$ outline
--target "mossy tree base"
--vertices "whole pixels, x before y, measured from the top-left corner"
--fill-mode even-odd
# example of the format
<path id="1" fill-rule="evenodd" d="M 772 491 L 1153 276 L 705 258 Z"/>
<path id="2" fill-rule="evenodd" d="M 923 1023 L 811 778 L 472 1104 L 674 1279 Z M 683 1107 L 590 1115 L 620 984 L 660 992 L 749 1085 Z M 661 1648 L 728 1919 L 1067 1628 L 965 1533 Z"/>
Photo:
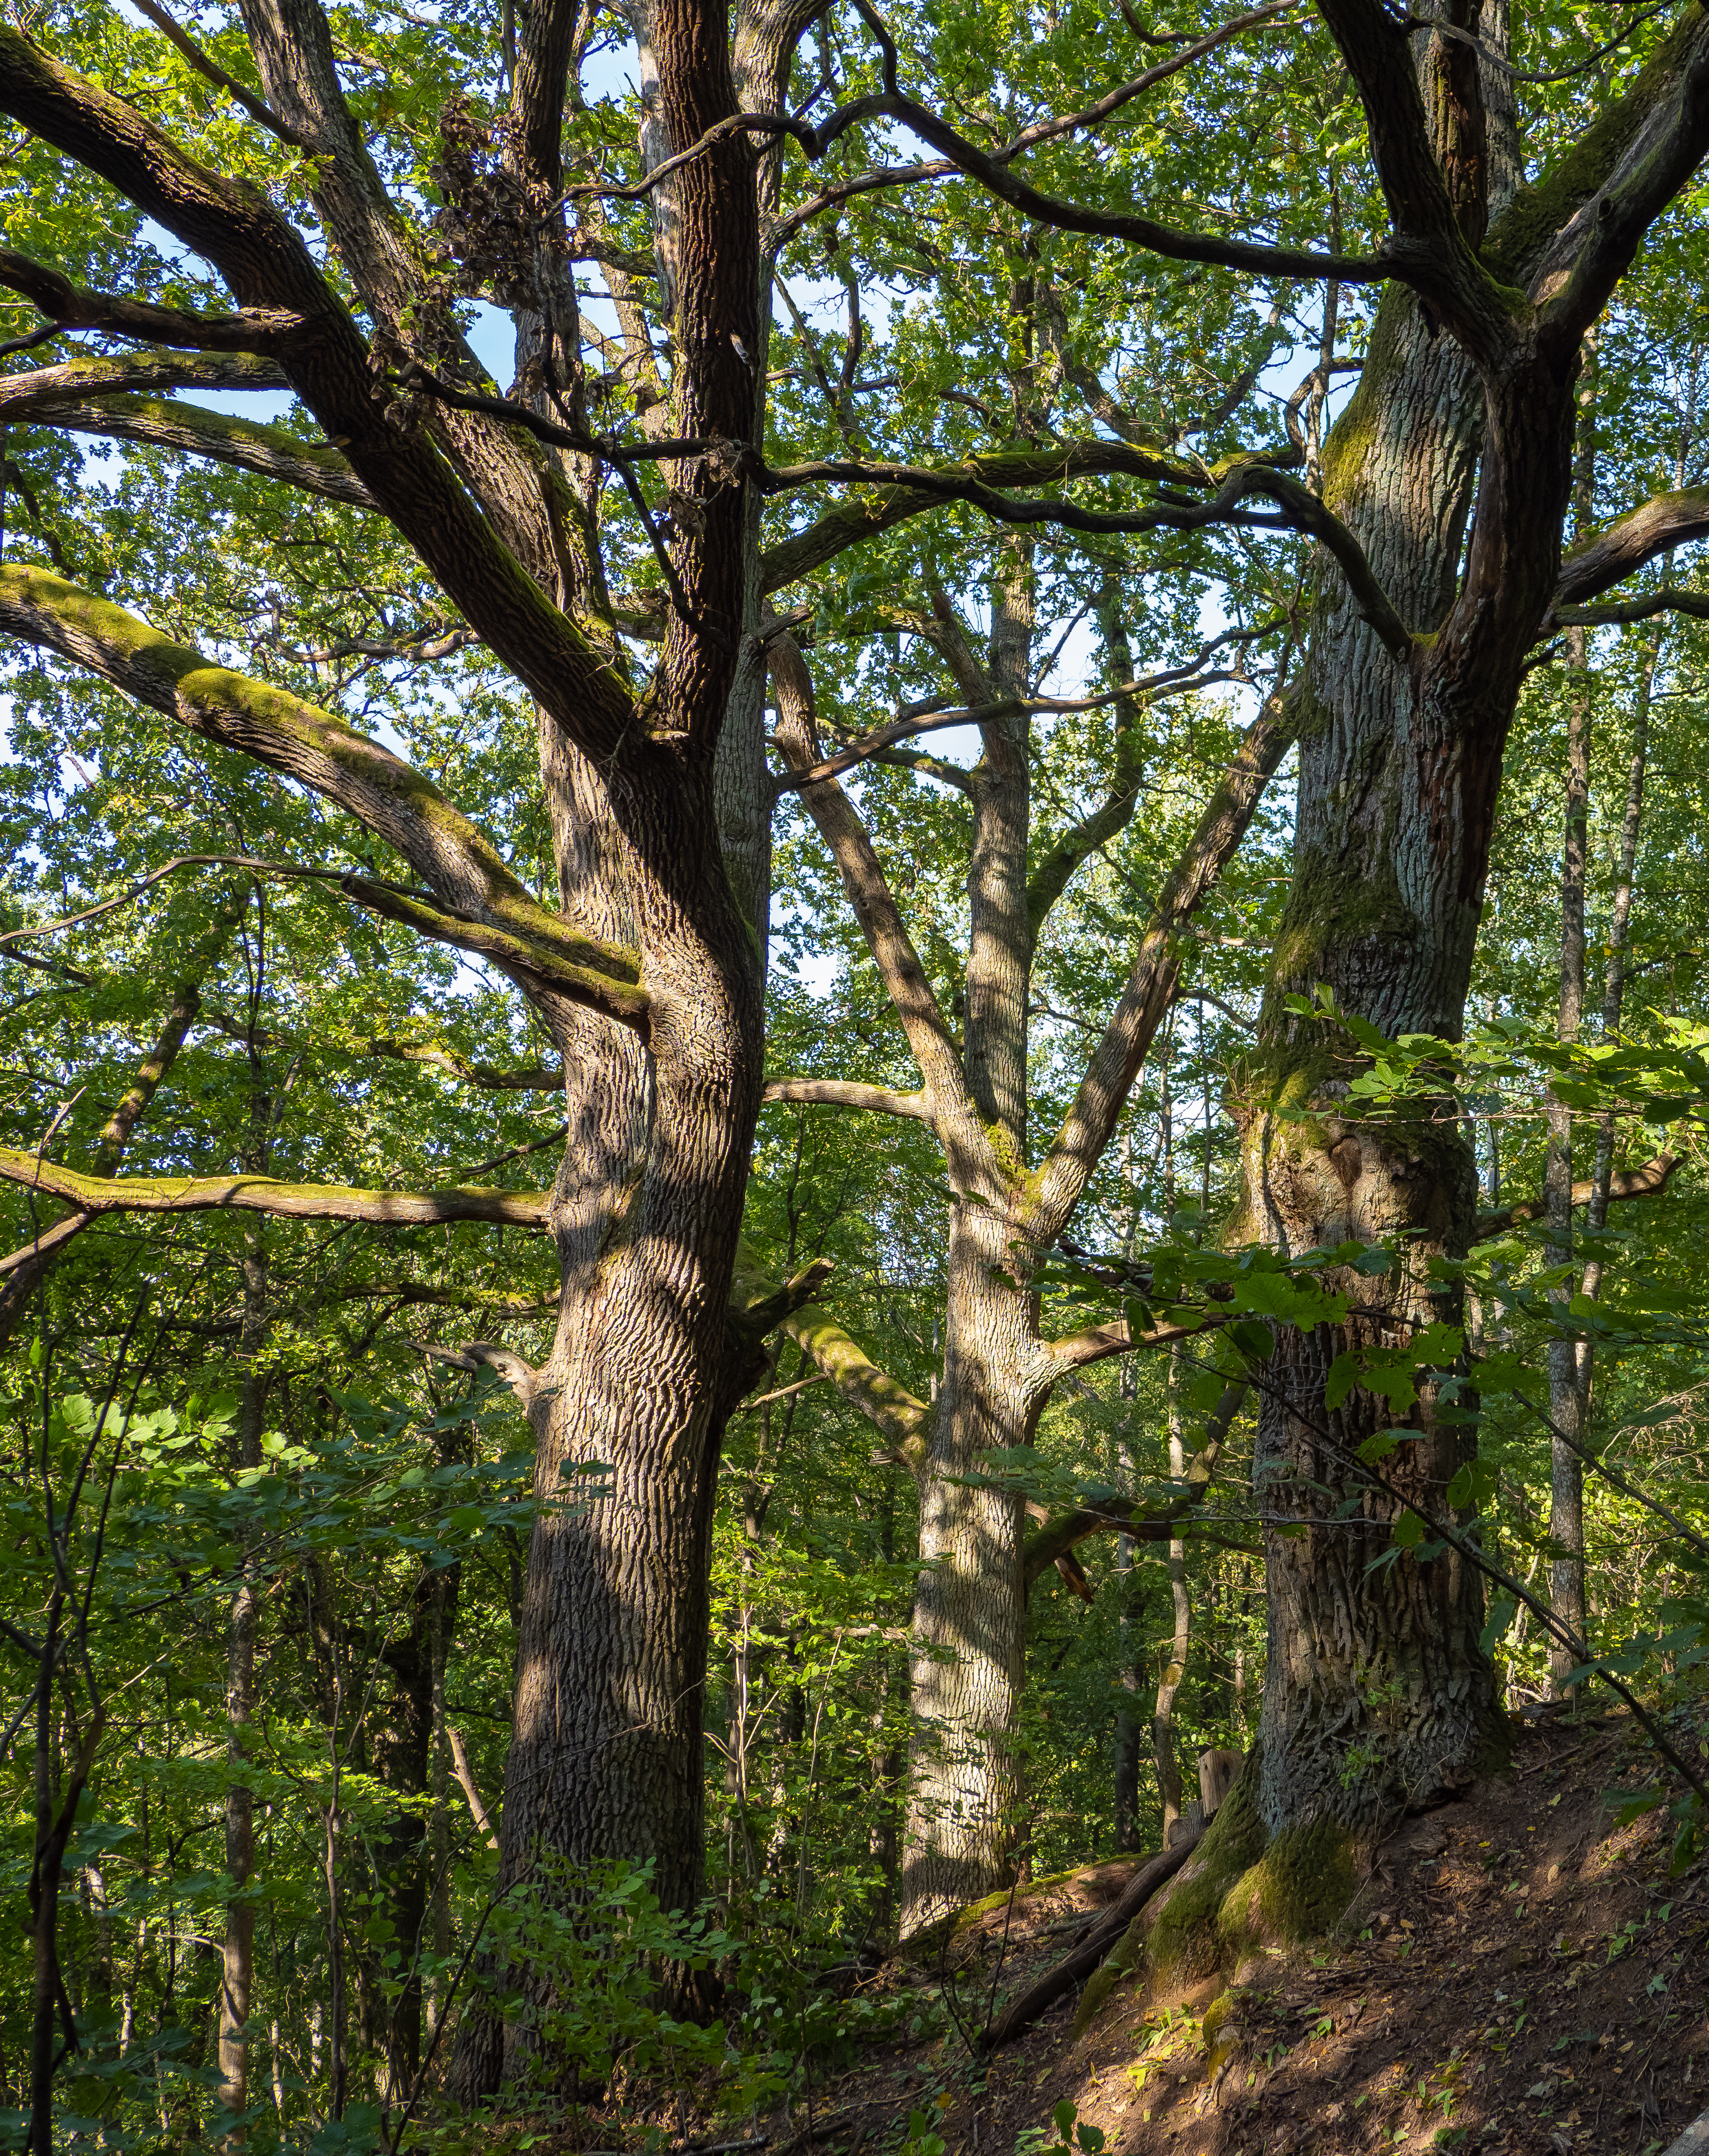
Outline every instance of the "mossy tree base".
<path id="1" fill-rule="evenodd" d="M 1183 1989 L 1235 1970 L 1255 1953 L 1270 1947 L 1286 1948 L 1331 1932 L 1346 1912 L 1357 1892 L 1354 1833 L 1329 1816 L 1270 1834 L 1259 1807 L 1261 1758 L 1255 1752 L 1213 1820 L 1195 1856 L 1136 1921 L 1086 1986 L 1075 2021 L 1076 2035 L 1091 2025 L 1120 1982 L 1141 1974 L 1154 1991 Z"/>

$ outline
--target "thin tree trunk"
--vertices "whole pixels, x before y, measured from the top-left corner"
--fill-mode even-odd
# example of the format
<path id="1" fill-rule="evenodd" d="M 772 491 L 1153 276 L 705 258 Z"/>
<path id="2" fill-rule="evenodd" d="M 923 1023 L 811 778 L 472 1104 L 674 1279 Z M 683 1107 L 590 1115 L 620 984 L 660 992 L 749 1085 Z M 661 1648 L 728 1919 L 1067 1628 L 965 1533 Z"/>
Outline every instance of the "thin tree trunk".
<path id="1" fill-rule="evenodd" d="M 1587 632 L 1577 626 L 1568 629 L 1566 793 L 1561 878 L 1561 952 L 1558 1031 L 1562 1041 L 1577 1041 L 1583 1024 L 1585 986 L 1585 880 L 1593 695 Z M 1586 1637 L 1581 1407 L 1578 1344 L 1565 1332 L 1574 1285 L 1565 1278 L 1549 1293 L 1560 1334 L 1550 1341 L 1547 1355 L 1549 1414 L 1559 1434 L 1552 1439 L 1550 1537 L 1560 1553 L 1551 1563 L 1551 1599 L 1554 1609 L 1577 1636 Z M 1552 1090 L 1547 1106 L 1548 1140 L 1543 1178 L 1551 1264 L 1562 1269 L 1572 1265 L 1573 1151 L 1571 1110 Z M 1594 334 L 1587 338 L 1579 391 L 1574 484 L 1576 520 L 1580 536 L 1588 536 L 1594 511 L 1596 347 Z M 1561 1698 L 1577 1657 L 1558 1640 L 1550 1649 L 1551 1697 Z"/>
<path id="2" fill-rule="evenodd" d="M 1164 1846 L 1183 1810 L 1183 1786 L 1173 1727 L 1174 1704 L 1184 1676 L 1190 1643 L 1191 1609 L 1187 1584 L 1184 1541 L 1178 1535 L 1170 1539 L 1167 1560 L 1173 1630 L 1167 1659 L 1160 1671 L 1153 1715 L 1153 1751 L 1157 1776 Z M 1164 1041 L 1160 1076 L 1164 1214 L 1173 1221 L 1176 1209 L 1174 1136 L 1171 1084 L 1173 1041 L 1173 1023 Z M 1179 1403 L 1180 1359 L 1178 1348 L 1170 1348 L 1164 1392 L 1170 1480 L 1178 1484 L 1184 1480 L 1187 1467 Z M 1333 341 L 1332 315 L 1326 315 L 1326 339 Z"/>
<path id="3" fill-rule="evenodd" d="M 1137 1543 L 1124 1532 L 1117 1537 L 1115 1565 L 1117 1598 L 1117 1700 L 1113 1744 L 1113 1807 L 1116 1848 L 1123 1851 L 1139 1849 L 1138 1807 L 1142 1732 L 1139 1693 L 1147 1671 L 1143 1645 L 1143 1577 L 1136 1563 Z M 1117 1391 L 1127 1408 L 1127 1426 L 1116 1443 L 1116 1484 L 1132 1486 L 1136 1472 L 1133 1422 L 1137 1390 L 1137 1369 L 1132 1358 L 1127 1358 L 1121 1367 Z M 1131 1142 L 1124 1132 L 1123 1181 L 1132 1186 Z"/>
<path id="4" fill-rule="evenodd" d="M 1626 957 L 1644 802 L 1649 731 L 1655 683 L 1667 634 L 1666 618 L 1658 616 L 1639 672 L 1625 797 L 1609 921 L 1600 1037 L 1605 1045 L 1618 1040 L 1622 1024 Z M 1607 1116 L 1600 1123 L 1593 1176 L 1593 1194 L 1587 1212 L 1587 1226 L 1593 1234 L 1601 1234 L 1607 1222 L 1614 1145 L 1614 1118 Z M 1599 1291 L 1603 1265 L 1594 1256 L 1585 1265 L 1580 1291 L 1594 1298 Z M 1582 1343 L 1580 1391 L 1587 1405 L 1589 1390 L 1590 1342 Z"/>
<path id="5" fill-rule="evenodd" d="M 1168 1566 L 1173 1631 L 1157 1684 L 1153 1720 L 1153 1748 L 1162 1810 L 1163 1845 L 1183 1810 L 1183 1787 L 1173 1725 L 1175 1702 L 1183 1679 L 1190 1646 L 1191 1608 L 1187 1584 L 1184 1541 L 1176 1536 L 1168 1543 Z M 1178 1355 L 1172 1350 L 1167 1381 L 1169 1466 L 1171 1479 L 1178 1483 L 1184 1479 L 1188 1461 L 1183 1442 L 1178 1401 Z"/>
<path id="6" fill-rule="evenodd" d="M 428 1840 L 430 1870 L 429 1943 L 435 1965 L 425 2007 L 427 2035 L 430 2044 L 437 2035 L 445 2005 L 446 1964 L 451 1946 L 449 1798 L 450 1758 L 446 1717 L 445 1679 L 452 1632 L 445 1593 L 441 1589 L 434 1594 L 432 1641 L 429 1831 Z"/>

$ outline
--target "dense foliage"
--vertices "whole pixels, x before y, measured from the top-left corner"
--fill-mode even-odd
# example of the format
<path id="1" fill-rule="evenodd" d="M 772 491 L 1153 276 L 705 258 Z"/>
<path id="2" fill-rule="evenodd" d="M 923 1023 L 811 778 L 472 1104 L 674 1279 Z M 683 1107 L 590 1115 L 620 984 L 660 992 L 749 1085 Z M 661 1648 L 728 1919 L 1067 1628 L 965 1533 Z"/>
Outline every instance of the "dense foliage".
<path id="1" fill-rule="evenodd" d="M 594 2132 L 676 2133 L 681 2106 L 808 2092 L 829 2061 L 911 2016 L 953 2035 L 953 1984 L 925 1968 L 870 1998 L 862 1982 L 894 1941 L 919 1491 L 793 1332 L 774 1330 L 717 1470 L 706 1705 L 706 1902 L 663 1908 L 644 1865 L 500 1885 L 495 1814 L 513 1713 L 516 1636 L 530 1531 L 595 1500 L 598 1462 L 538 1491 L 531 1434 L 502 1365 L 468 1348 L 547 1360 L 557 1310 L 557 1268 L 535 1225 L 294 1219 L 244 1209 L 243 1181 L 398 1192 L 530 1190 L 554 1172 L 565 1116 L 554 1050 L 536 1011 L 480 958 L 347 903 L 339 877 L 386 873 L 354 818 L 59 659 L 13 648 L 5 684 L 3 1141 L 23 1155 L 110 1177 L 234 1178 L 209 1209 L 94 1216 L 41 1266 L 30 1247 L 63 1209 L 18 1178 L 3 1203 L 25 1294 L 3 1302 L 4 1894 L 9 1936 L 27 1933 L 62 1829 L 60 2132 L 139 2148 L 239 2129 L 218 2118 L 219 1989 L 233 1908 L 254 1922 L 246 2126 L 251 2146 L 335 2148 L 468 2129 L 443 2122 L 444 2033 L 475 1996 L 536 2019 L 550 2076 L 511 2087 L 513 2114 L 554 2103 Z M 1490 1626 L 1508 1704 L 1551 1690 L 1546 1604 L 1552 1564 L 1548 1373 L 1552 1342 L 1592 1348 L 1583 1556 L 1590 1645 L 1662 1714 L 1688 1681 L 1705 1603 L 1706 600 L 1564 636 L 1540 649 L 1510 742 L 1465 1043 L 1353 1038 L 1373 1113 L 1450 1094 L 1473 1130 L 1490 1217 L 1466 1265 L 1470 1337 L 1424 1341 L 1362 1383 L 1405 1414 L 1423 1366 L 1455 1366 L 1478 1472 L 1453 1494 L 1492 1568 Z M 1035 1876 L 1160 1841 L 1207 1747 L 1250 1748 L 1268 1635 L 1261 1532 L 1275 1494 L 1253 1488 L 1264 1321 L 1314 1322 L 1313 1267 L 1245 1246 L 1235 1116 L 1287 885 L 1291 764 L 1186 937 L 1190 954 L 1087 1201 L 1040 1286 L 1050 1336 L 1222 1297 L 1234 1326 L 1092 1363 L 1055 1394 L 1020 1450 L 986 1463 L 1040 1522 L 1116 1498 L 1157 1507 L 1157 1532 L 1096 1532 L 1033 1581 L 1027 1610 L 1018 1864 Z M 851 785 L 941 1007 L 965 1020 L 973 730 L 869 737 L 896 716 L 966 711 L 1005 594 L 1022 615 L 1035 867 L 1066 839 L 1031 979 L 1027 1085 L 1035 1127 L 1059 1124 L 1162 887 L 1254 713 L 1295 676 L 1304 619 L 1331 572 L 1306 536 L 1265 517 L 1143 527 L 1140 484 L 1118 463 L 1075 497 L 1106 526 L 1014 533 L 963 500 L 802 559 L 774 588 L 795 613 L 828 744 L 865 744 Z M 1315 481 L 1375 300 L 1366 290 L 1129 257 L 1045 228 L 968 182 L 821 194 L 896 152 L 885 125 L 849 129 L 821 162 L 780 165 L 765 459 L 942 465 L 1055 442 L 1286 453 Z M 266 475 L 319 430 L 276 386 L 213 385 L 198 408 L 249 434 L 250 461 L 172 439 L 173 398 L 122 424 L 0 405 L 6 558 L 57 572 L 248 675 L 336 711 L 429 776 L 550 901 L 557 873 L 536 761 L 536 717 L 382 519 Z M 1357 251 L 1383 212 L 1346 73 L 1321 26 L 1274 8 L 1106 122 L 1040 146 L 1033 182 L 1085 199 L 1143 192 L 1280 244 Z M 757 1272 L 834 1261 L 822 1305 L 918 1399 L 935 1397 L 947 1261 L 943 1159 L 919 1121 L 775 1098 L 754 1152 L 743 1235 Z M 509 378 L 503 277 L 482 266 L 474 213 L 502 136 L 506 33 L 461 6 L 329 12 L 341 80 L 377 167 L 421 210 L 446 302 L 493 373 Z M 1599 329 L 1582 434 L 1587 532 L 1644 496 L 1703 476 L 1698 197 L 1688 186 Z M 799 790 L 780 786 L 773 826 L 767 1069 L 779 1077 L 907 1090 L 914 1067 L 878 972 Z M 1125 6 L 897 10 L 885 19 L 944 109 L 992 143 L 1072 109 L 1163 47 Z M 146 20 L 82 5 L 33 11 L 39 44 L 145 109 L 197 155 L 254 181 L 338 276 L 304 165 Z M 8 244 L 101 288 L 217 311 L 221 283 L 116 192 L 8 121 L 0 172 Z M 642 202 L 613 199 L 578 227 L 584 409 L 637 425 L 670 363 Z M 1624 43 L 1603 10 L 1538 8 L 1513 26 L 1534 166 L 1654 50 L 1665 26 L 1638 17 Z M 616 11 L 582 12 L 565 158 L 573 174 L 615 185 L 636 166 L 634 45 Z M 1552 1240 L 1537 1204 L 1552 1099 L 1573 1111 L 1580 1178 L 1607 1132 L 1611 1173 L 1675 1161 L 1664 1194 L 1612 1204 L 1605 1221 Z M 634 501 L 606 472 L 596 515 L 611 616 L 638 664 L 672 619 Z M 1588 966 L 1582 1038 L 1559 1039 L 1563 770 L 1588 711 Z M 21 2138 L 27 2124 L 38 1973 L 14 1950 L 0 1964 L 0 2107 Z M 797 96 L 858 91 L 879 61 L 862 10 L 828 11 L 796 62 Z M 1192 1509 L 1164 1521 L 1227 1381 L 1252 1388 Z M 198 11 L 195 38 L 242 85 L 257 79 L 234 10 Z M 234 1788 L 253 1803 L 255 1871 L 234 1892 L 220 1841 Z M 826 511 L 819 495 L 782 494 L 762 536 L 775 556 Z M 9 369 L 129 349 L 116 333 L 66 334 Z M 1683 550 L 1621 588 L 1696 595 Z M 253 1626 L 254 1702 L 234 1709 L 233 1640 Z M 685 2019 L 657 1972 L 686 1969 L 702 2011 Z M 1397 1561 L 1428 1563 L 1433 1522 L 1396 1537 Z M 38 326 L 22 298 L 0 307 L 0 334 Z M 1682 1804 L 1681 1861 L 1694 1857 L 1698 1815 Z"/>

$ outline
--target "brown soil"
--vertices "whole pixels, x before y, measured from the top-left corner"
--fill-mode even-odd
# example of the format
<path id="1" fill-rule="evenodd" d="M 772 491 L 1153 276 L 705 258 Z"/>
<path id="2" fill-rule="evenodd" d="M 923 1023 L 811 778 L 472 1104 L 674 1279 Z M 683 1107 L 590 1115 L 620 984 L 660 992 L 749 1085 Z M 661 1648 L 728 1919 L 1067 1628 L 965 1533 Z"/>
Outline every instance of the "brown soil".
<path id="1" fill-rule="evenodd" d="M 1315 1948 L 1271 1953 L 1245 1969 L 1237 2010 L 1208 2057 L 1199 2021 L 1221 1982 L 1160 1999 L 1125 1984 L 1082 2037 L 1072 2035 L 1073 1996 L 993 2059 L 971 2058 L 959 2039 L 883 2052 L 822 2094 L 813 2142 L 829 2152 L 896 2148 L 914 2108 L 931 2109 L 949 2156 L 1004 2156 L 1055 2140 L 1052 2109 L 1066 2098 L 1082 2123 L 1101 2129 L 1110 2156 L 1348 2156 L 1439 2146 L 1549 2156 L 1584 2150 L 1655 2156 L 1709 2106 L 1709 2030 L 1703 1982 L 1709 1960 L 1709 1862 L 1668 1878 L 1672 1829 L 1665 1810 L 1618 1826 L 1612 1791 L 1652 1783 L 1652 1766 L 1624 1717 L 1525 1732 L 1510 1777 L 1404 1825 L 1383 1847 L 1339 1934 Z M 1031 1896 L 963 1929 L 961 2015 L 983 2026 L 993 1974 L 998 2007 L 1064 1954 L 1087 1907 L 1120 1884 L 1111 1866 L 1102 1876 Z"/>

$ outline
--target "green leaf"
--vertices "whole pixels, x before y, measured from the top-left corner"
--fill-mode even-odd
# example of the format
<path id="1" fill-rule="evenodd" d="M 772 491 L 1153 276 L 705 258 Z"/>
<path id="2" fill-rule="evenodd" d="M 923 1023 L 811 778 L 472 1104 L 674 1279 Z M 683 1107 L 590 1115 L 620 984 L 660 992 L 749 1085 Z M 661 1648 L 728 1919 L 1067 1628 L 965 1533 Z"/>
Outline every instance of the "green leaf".
<path id="1" fill-rule="evenodd" d="M 1479 1653 L 1485 1658 L 1490 1657 L 1513 1621 L 1518 1608 L 1517 1601 L 1509 1594 L 1502 1593 L 1496 1595 L 1479 1641 Z"/>
<path id="2" fill-rule="evenodd" d="M 1239 1321 L 1229 1327 L 1229 1335 L 1240 1352 L 1252 1362 L 1266 1363 L 1271 1359 L 1275 1351 L 1275 1335 L 1269 1326 L 1250 1321 Z"/>
<path id="3" fill-rule="evenodd" d="M 1495 1469 L 1487 1461 L 1475 1458 L 1464 1464 L 1450 1481 L 1447 1495 L 1450 1504 L 1456 1509 L 1480 1508 L 1491 1503 L 1497 1490 L 1499 1479 Z"/>

